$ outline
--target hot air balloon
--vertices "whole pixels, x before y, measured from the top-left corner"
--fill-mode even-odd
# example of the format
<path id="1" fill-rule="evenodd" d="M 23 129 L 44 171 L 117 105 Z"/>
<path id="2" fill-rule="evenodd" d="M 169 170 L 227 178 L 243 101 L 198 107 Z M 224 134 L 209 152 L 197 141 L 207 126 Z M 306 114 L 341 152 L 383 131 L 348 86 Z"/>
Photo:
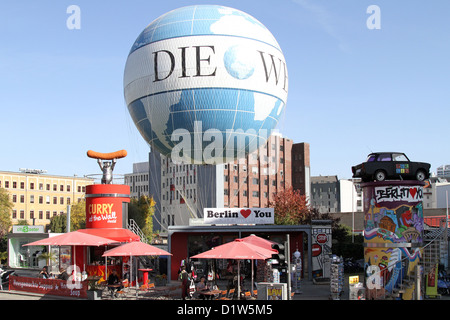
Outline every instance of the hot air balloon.
<path id="1" fill-rule="evenodd" d="M 239 10 L 215 5 L 196 5 L 176 9 L 161 16 L 148 25 L 133 43 L 127 59 L 124 74 L 124 95 L 127 106 L 134 123 L 145 141 L 164 156 L 190 164 L 214 164 L 227 163 L 246 156 L 264 144 L 279 121 L 286 104 L 288 89 L 288 75 L 285 59 L 278 43 L 268 29 L 253 17 Z"/>

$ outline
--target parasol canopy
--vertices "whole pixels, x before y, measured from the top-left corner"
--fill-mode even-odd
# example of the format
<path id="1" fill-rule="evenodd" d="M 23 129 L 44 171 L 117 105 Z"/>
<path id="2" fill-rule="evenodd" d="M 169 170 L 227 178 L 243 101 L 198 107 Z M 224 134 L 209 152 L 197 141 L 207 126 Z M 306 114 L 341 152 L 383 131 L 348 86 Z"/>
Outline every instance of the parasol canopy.
<path id="1" fill-rule="evenodd" d="M 273 244 L 276 244 L 276 242 L 262 238 L 252 234 L 252 235 L 242 238 L 241 239 L 242 241 L 270 250 L 275 250 L 271 248 Z"/>
<path id="2" fill-rule="evenodd" d="M 233 259 L 240 260 L 245 259 L 256 260 L 254 259 L 263 260 L 271 258 L 272 254 L 277 253 L 276 250 L 264 248 L 245 241 L 242 239 L 235 239 L 234 241 L 218 246 L 212 249 L 196 255 L 195 255 L 190 258 L 209 259 Z"/>
<path id="3" fill-rule="evenodd" d="M 23 246 L 35 246 L 39 245 L 50 246 L 62 246 L 66 245 L 71 246 L 98 246 L 117 242 L 118 241 L 84 233 L 77 231 L 72 231 L 74 232 L 65 233 L 57 236 L 51 237 L 26 244 Z"/>
<path id="4" fill-rule="evenodd" d="M 160 256 L 173 255 L 166 251 L 145 243 L 138 241 L 130 242 L 104 252 L 103 256 Z"/>

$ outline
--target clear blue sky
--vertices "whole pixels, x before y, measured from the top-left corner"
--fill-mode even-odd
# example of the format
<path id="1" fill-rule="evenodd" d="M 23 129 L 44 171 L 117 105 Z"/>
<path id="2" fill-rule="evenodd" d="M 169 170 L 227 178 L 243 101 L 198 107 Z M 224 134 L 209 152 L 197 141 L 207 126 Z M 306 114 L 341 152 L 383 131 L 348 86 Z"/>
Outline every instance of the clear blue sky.
<path id="1" fill-rule="evenodd" d="M 420 1 L 390 0 L 275 0 L 183 1 L 179 0 L 147 1 L 20 0 L 0 2 L 0 73 L 1 143 L 0 170 L 17 171 L 21 168 L 46 169 L 49 174 L 74 175 L 100 173 L 97 163 L 85 155 L 88 149 L 106 153 L 126 148 L 128 156 L 118 162 L 114 173 L 132 172 L 132 163 L 147 161 L 148 146 L 135 128 L 124 102 L 122 82 L 125 62 L 131 46 L 138 35 L 149 23 L 166 12 L 183 6 L 197 4 L 221 4 L 244 11 L 262 22 L 274 35 L 284 52 L 289 74 L 289 93 L 285 115 L 278 128 L 282 134 L 297 142 L 310 142 L 312 175 L 337 175 L 341 178 L 351 178 L 351 166 L 364 160 L 369 151 L 403 151 L 413 160 L 431 162 L 433 172 L 441 164 L 450 164 L 449 132 L 448 125 L 450 117 L 450 0 Z M 70 14 L 65 12 L 71 4 L 80 7 L 81 28 L 72 30 L 65 26 Z M 372 15 L 365 11 L 371 4 L 380 7 L 381 29 L 367 29 L 366 20 Z"/>

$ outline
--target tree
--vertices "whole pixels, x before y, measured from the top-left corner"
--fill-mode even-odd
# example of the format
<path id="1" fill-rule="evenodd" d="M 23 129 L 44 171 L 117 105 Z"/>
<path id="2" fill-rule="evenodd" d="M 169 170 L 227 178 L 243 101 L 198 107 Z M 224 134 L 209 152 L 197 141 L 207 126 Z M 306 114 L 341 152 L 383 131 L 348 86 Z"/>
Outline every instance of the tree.
<path id="1" fill-rule="evenodd" d="M 62 214 L 60 215 L 56 215 L 51 218 L 50 222 L 48 227 L 51 232 L 56 233 L 65 233 L 67 228 L 67 216 L 66 214 Z"/>
<path id="2" fill-rule="evenodd" d="M 274 200 L 269 203 L 269 205 L 274 207 L 275 220 L 275 224 L 280 225 L 288 225 L 305 224 L 310 215 L 311 209 L 306 198 L 306 196 L 301 194 L 299 190 L 295 190 L 291 187 L 275 194 Z"/>
<path id="3" fill-rule="evenodd" d="M 74 230 L 84 229 L 86 225 L 86 204 L 85 200 L 81 200 L 83 201 L 80 201 L 75 204 L 71 205 L 70 220 L 70 231 L 76 231 Z"/>
<path id="4" fill-rule="evenodd" d="M 137 198 L 132 198 L 130 202 L 128 211 L 128 215 L 130 219 L 134 219 L 148 240 L 151 240 L 153 236 L 153 216 L 154 212 L 155 202 L 152 197 L 142 195 L 144 196 Z"/>
<path id="5" fill-rule="evenodd" d="M 85 207 L 86 207 L 85 200 L 83 200 L 71 205 L 70 220 L 70 231 L 75 231 L 80 229 L 84 229 L 86 224 L 86 220 Z M 56 215 L 52 217 L 50 221 L 49 228 L 52 232 L 57 233 L 63 233 L 67 232 L 67 214 L 59 214 L 61 215 Z"/>
<path id="6" fill-rule="evenodd" d="M 11 213 L 13 206 L 13 204 L 10 199 L 7 190 L 3 188 L 0 188 L 0 238 L 2 238 L 6 236 L 12 226 Z"/>

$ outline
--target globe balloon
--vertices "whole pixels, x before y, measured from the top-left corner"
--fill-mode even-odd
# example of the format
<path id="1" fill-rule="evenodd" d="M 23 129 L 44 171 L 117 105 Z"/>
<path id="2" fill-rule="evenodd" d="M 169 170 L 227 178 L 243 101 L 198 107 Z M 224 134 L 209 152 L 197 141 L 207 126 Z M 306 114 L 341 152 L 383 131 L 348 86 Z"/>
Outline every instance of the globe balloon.
<path id="1" fill-rule="evenodd" d="M 214 5 L 196 5 L 176 9 L 161 16 L 148 25 L 133 43 L 126 62 L 124 73 L 124 97 L 131 116 L 142 137 L 155 149 L 165 156 L 195 164 L 215 164 L 229 162 L 245 156 L 265 144 L 267 139 L 278 123 L 286 105 L 288 90 L 288 74 L 285 59 L 279 45 L 269 30 L 260 22 L 248 14 L 232 8 Z"/>

